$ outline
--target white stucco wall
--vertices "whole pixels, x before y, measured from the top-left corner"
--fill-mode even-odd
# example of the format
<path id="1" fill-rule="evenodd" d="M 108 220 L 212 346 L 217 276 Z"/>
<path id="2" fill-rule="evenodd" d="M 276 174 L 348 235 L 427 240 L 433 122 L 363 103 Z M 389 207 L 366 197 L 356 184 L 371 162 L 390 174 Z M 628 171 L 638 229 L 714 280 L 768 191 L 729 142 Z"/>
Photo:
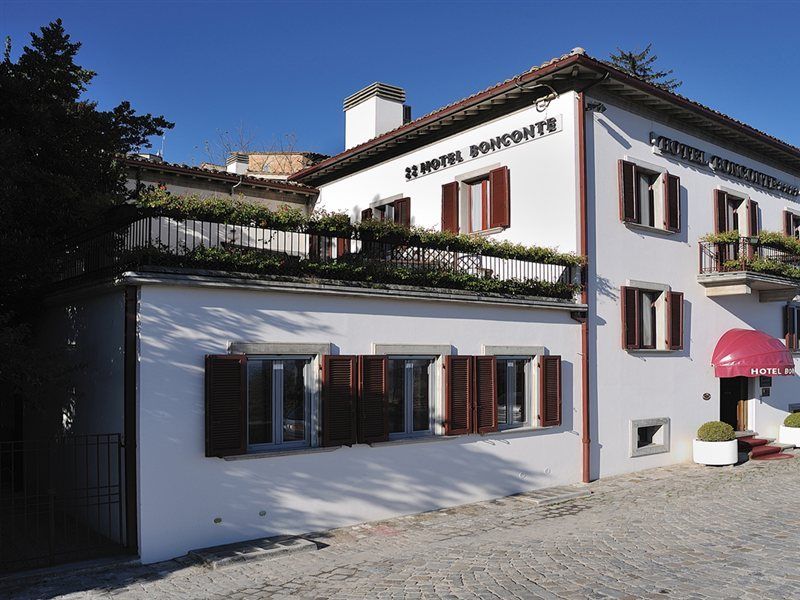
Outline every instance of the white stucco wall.
<path id="1" fill-rule="evenodd" d="M 799 179 L 713 143 L 623 109 L 603 97 L 608 110 L 604 114 L 590 113 L 587 124 L 587 149 L 590 166 L 589 172 L 590 240 L 593 256 L 589 279 L 596 301 L 596 309 L 591 315 L 593 356 L 591 377 L 592 403 L 597 413 L 597 429 L 593 434 L 594 476 L 604 476 L 691 459 L 691 442 L 698 426 L 707 420 L 719 420 L 719 380 L 715 378 L 710 362 L 715 344 L 724 332 L 733 327 L 755 328 L 782 339 L 782 302 L 759 303 L 758 295 L 709 298 L 698 281 L 698 238 L 713 231 L 713 191 L 718 185 L 745 194 L 759 203 L 762 229 L 782 231 L 782 212 L 785 207 L 799 207 L 797 199 L 771 192 L 652 151 L 648 138 L 651 131 L 735 161 L 797 185 Z M 625 351 L 621 347 L 621 323 L 619 289 L 628 279 L 665 284 L 685 294 L 685 350 L 676 352 Z M 620 221 L 617 160 L 628 157 L 658 166 L 681 178 L 681 231 L 674 236 L 627 226 Z M 775 437 L 787 405 L 800 399 L 800 378 L 774 377 L 771 397 L 750 401 L 749 426 L 763 436 Z M 633 419 L 670 417 L 672 428 L 672 453 L 629 458 L 629 420 Z M 701 398 L 705 392 L 712 394 L 708 402 Z M 751 392 L 758 393 L 751 378 Z"/>
<path id="2" fill-rule="evenodd" d="M 481 304 L 335 296 L 311 293 L 290 293 L 146 285 L 141 290 L 140 314 L 139 465 L 141 556 L 144 563 L 167 559 L 195 548 L 277 534 L 296 534 L 481 500 L 580 480 L 580 425 L 579 328 L 568 312 Z M 226 352 L 229 341 L 331 343 L 338 354 L 371 354 L 373 343 L 451 344 L 459 354 L 483 354 L 483 345 L 545 346 L 550 353 L 563 356 L 563 426 L 553 429 L 371 447 L 362 445 L 325 452 L 235 460 L 204 457 L 204 354 Z"/>
<path id="3" fill-rule="evenodd" d="M 411 224 L 436 229 L 440 229 L 442 186 L 465 174 L 506 165 L 510 171 L 511 227 L 492 236 L 532 245 L 551 246 L 564 251 L 577 250 L 576 191 L 575 96 L 570 93 L 558 97 L 542 112 L 531 106 L 415 150 L 320 187 L 318 206 L 328 210 L 345 211 L 355 220 L 360 219 L 360 211 L 379 199 L 411 197 Z M 484 155 L 409 181 L 405 176 L 406 166 L 435 158 L 560 114 L 563 129 L 559 132 Z"/>

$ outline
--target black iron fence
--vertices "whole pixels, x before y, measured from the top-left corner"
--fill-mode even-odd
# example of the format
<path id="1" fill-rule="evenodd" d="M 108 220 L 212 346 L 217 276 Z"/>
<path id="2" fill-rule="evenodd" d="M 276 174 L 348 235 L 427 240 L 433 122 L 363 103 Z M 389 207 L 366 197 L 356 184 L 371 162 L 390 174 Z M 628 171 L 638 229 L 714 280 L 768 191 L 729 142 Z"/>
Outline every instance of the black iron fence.
<path id="1" fill-rule="evenodd" d="M 752 263 L 757 260 L 789 265 L 794 266 L 800 266 L 800 256 L 790 252 L 761 243 L 757 237 L 740 237 L 737 241 L 727 242 L 717 242 L 699 241 L 699 253 L 700 273 L 728 272 L 749 270 Z"/>
<path id="2" fill-rule="evenodd" d="M 50 439 L 0 442 L 0 572 L 24 569 L 122 552 L 126 539 L 123 518 L 123 476 L 121 434 L 95 434 L 76 436 L 63 436 Z"/>
<path id="3" fill-rule="evenodd" d="M 139 217 L 112 229 L 95 233 L 73 241 L 69 244 L 63 262 L 59 265 L 57 279 L 62 280 L 80 277 L 89 273 L 117 272 L 139 266 L 160 264 L 168 256 L 176 259 L 192 257 L 205 250 L 256 251 L 267 261 L 272 260 L 291 272 L 291 264 L 304 260 L 323 265 L 348 264 L 380 266 L 426 272 L 433 271 L 500 281 L 533 281 L 548 284 L 575 285 L 579 279 L 579 267 L 555 264 L 528 259 L 493 256 L 489 253 L 456 250 L 423 243 L 412 244 L 402 241 L 360 239 L 357 235 L 344 236 L 188 219 L 181 219 L 163 215 Z"/>

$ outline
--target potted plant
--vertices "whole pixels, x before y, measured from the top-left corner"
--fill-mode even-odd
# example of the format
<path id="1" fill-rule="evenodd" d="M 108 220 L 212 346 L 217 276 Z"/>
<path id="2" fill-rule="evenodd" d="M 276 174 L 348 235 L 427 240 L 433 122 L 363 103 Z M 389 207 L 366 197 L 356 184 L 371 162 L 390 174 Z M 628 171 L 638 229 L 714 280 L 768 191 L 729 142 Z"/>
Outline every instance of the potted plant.
<path id="1" fill-rule="evenodd" d="M 697 438 L 693 442 L 693 458 L 695 463 L 709 465 L 732 465 L 738 461 L 738 446 L 733 427 L 728 424 L 717 421 L 712 421 L 704 424 L 697 430 Z"/>
<path id="2" fill-rule="evenodd" d="M 779 442 L 785 444 L 791 444 L 797 447 L 800 447 L 800 412 L 789 414 L 785 419 L 779 430 Z"/>

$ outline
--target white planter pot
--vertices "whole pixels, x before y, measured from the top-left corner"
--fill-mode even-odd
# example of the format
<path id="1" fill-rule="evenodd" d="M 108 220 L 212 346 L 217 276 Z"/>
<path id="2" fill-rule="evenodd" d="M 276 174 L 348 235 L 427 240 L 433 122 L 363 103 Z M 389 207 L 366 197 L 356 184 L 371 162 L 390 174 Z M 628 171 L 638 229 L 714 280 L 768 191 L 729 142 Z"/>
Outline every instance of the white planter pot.
<path id="1" fill-rule="evenodd" d="M 723 442 L 708 442 L 695 439 L 693 442 L 693 458 L 695 463 L 707 465 L 731 465 L 738 462 L 738 444 L 736 439 Z"/>
<path id="2" fill-rule="evenodd" d="M 791 444 L 797 447 L 800 447 L 800 428 L 796 427 L 788 427 L 784 425 L 781 425 L 779 431 L 779 442 L 785 444 Z"/>

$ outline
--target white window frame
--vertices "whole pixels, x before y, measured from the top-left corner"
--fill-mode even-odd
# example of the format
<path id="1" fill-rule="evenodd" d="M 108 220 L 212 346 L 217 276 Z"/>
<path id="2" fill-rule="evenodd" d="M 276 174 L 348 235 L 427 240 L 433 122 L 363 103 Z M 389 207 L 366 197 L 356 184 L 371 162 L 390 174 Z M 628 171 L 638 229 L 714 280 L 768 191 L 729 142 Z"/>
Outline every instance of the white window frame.
<path id="1" fill-rule="evenodd" d="M 459 183 L 458 198 L 458 206 L 459 232 L 465 234 L 477 236 L 485 236 L 503 231 L 506 228 L 500 227 L 490 228 L 472 231 L 470 230 L 471 218 L 471 183 L 478 179 L 489 178 L 490 172 L 503 166 L 503 163 L 494 163 L 481 168 L 460 174 L 454 180 Z M 489 198 L 488 218 L 488 222 L 491 223 L 491 198 Z"/>
<path id="2" fill-rule="evenodd" d="M 389 440 L 436 436 L 436 375 L 437 355 L 386 355 L 387 361 L 396 360 L 406 361 L 404 365 L 404 414 L 405 432 L 389 432 Z M 427 430 L 413 431 L 413 371 L 412 360 L 429 360 L 428 371 L 428 394 L 429 424 Z M 387 381 L 387 397 L 389 393 L 388 389 L 389 381 Z"/>
<path id="3" fill-rule="evenodd" d="M 314 367 L 315 361 L 313 355 L 247 355 L 248 361 L 273 361 L 273 371 L 271 395 L 272 415 L 272 442 L 251 444 L 249 438 L 249 409 L 250 405 L 249 374 L 247 380 L 247 401 L 246 414 L 247 448 L 248 452 L 261 452 L 269 450 L 279 450 L 305 448 L 312 447 L 315 429 L 314 424 L 318 421 L 312 401 L 313 394 L 309 384 L 314 382 Z M 283 442 L 283 361 L 289 360 L 303 360 L 307 361 L 303 369 L 304 391 L 304 425 L 305 435 L 303 440 Z M 279 392 L 281 401 L 276 401 Z"/>
<path id="4" fill-rule="evenodd" d="M 654 198 L 653 225 L 628 221 L 624 221 L 625 225 L 632 228 L 637 228 L 667 235 L 673 235 L 679 233 L 665 228 L 664 224 L 664 179 L 667 175 L 668 171 L 665 167 L 644 161 L 626 154 L 623 159 L 627 162 L 634 164 L 636 168 L 636 175 L 634 185 L 634 192 L 636 201 L 639 201 L 639 185 L 638 172 L 643 171 L 658 177 L 654 185 L 658 186 L 658 196 Z M 637 209 L 641 221 L 641 202 Z"/>
<path id="5" fill-rule="evenodd" d="M 495 355 L 496 361 L 525 361 L 524 369 L 525 381 L 525 389 L 523 393 L 523 399 L 525 410 L 526 418 L 523 422 L 501 424 L 499 421 L 499 410 L 498 413 L 498 430 L 504 431 L 517 429 L 532 428 L 536 418 L 539 415 L 534 415 L 533 388 L 533 382 L 534 364 L 537 357 L 526 355 Z M 516 383 L 509 375 L 508 364 L 506 370 L 507 381 L 506 394 L 506 414 L 513 417 L 513 404 L 511 390 L 515 391 Z"/>

